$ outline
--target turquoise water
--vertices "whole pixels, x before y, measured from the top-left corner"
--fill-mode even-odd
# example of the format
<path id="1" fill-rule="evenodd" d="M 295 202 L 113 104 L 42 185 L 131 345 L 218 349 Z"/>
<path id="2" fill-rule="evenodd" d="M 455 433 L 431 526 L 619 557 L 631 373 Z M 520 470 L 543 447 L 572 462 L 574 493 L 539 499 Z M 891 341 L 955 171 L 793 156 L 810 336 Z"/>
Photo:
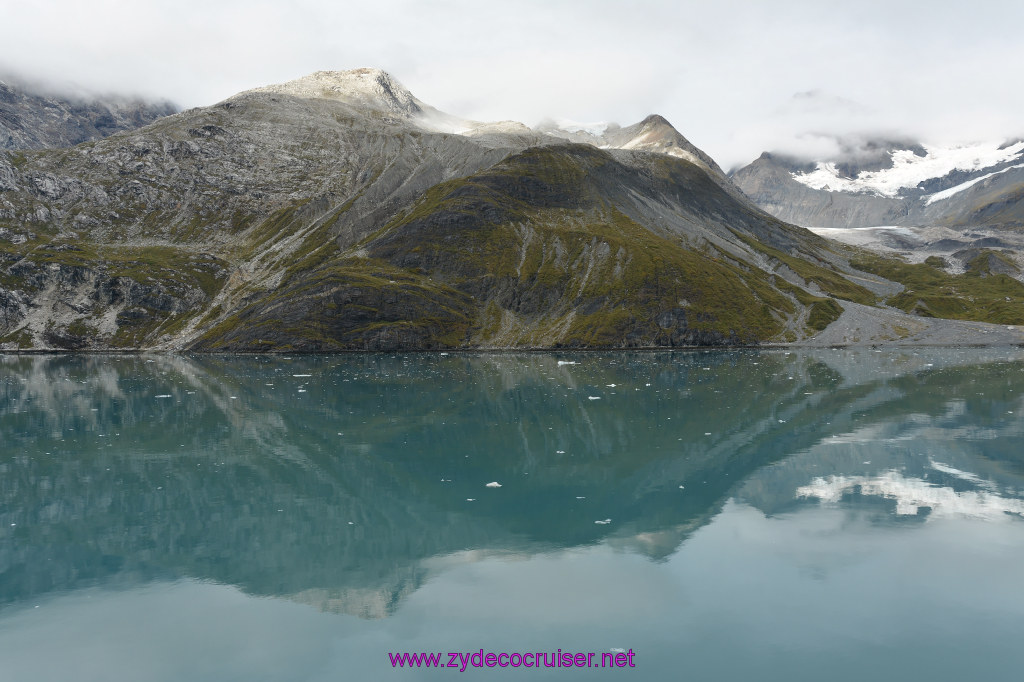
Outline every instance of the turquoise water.
<path id="1" fill-rule="evenodd" d="M 434 354 L 292 357 L 0 356 L 0 680 L 337 680 L 348 679 L 1017 680 L 1024 665 L 1024 420 L 1024 352 L 1019 349 L 658 353 Z M 393 669 L 388 653 L 470 652 L 633 652 L 634 667 L 610 669 L 496 667 Z"/>

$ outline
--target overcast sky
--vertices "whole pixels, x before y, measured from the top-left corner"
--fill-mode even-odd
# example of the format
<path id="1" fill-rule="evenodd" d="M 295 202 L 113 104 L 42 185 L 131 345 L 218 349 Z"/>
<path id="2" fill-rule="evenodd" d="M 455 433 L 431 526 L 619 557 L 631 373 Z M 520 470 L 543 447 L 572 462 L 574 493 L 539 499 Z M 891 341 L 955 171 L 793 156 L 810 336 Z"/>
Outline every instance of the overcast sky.
<path id="1" fill-rule="evenodd" d="M 378 67 L 389 71 L 420 99 L 446 112 L 481 120 L 514 119 L 533 125 L 545 117 L 630 124 L 657 112 L 726 168 L 748 162 L 765 150 L 829 152 L 833 134 L 904 134 L 928 141 L 956 142 L 1024 135 L 1024 3 L 1019 1 L 925 2 L 858 0 L 663 1 L 453 0 L 35 0 L 0 0 L 0 71 L 53 82 L 74 83 L 96 91 L 113 91 L 167 98 L 184 107 L 209 105 L 244 89 L 292 79 L 316 70 Z"/>

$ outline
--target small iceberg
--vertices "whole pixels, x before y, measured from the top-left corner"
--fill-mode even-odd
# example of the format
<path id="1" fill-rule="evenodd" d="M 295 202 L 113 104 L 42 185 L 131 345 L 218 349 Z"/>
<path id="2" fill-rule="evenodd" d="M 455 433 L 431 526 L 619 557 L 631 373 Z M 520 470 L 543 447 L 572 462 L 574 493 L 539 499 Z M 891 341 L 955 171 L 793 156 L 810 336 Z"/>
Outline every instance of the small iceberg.
<path id="1" fill-rule="evenodd" d="M 154 397 L 160 399 L 167 398 L 172 398 L 172 394 L 162 394 L 161 395 L 157 395 Z"/>
<path id="2" fill-rule="evenodd" d="M 491 488 L 498 488 L 502 487 L 502 485 L 496 481 L 493 481 L 486 484 L 486 487 Z"/>
<path id="3" fill-rule="evenodd" d="M 578 363 L 575 361 L 560 360 L 556 362 L 558 366 L 569 365 L 575 365 Z"/>
<path id="4" fill-rule="evenodd" d="M 602 399 L 598 396 L 588 396 L 588 399 L 591 400 L 597 400 Z"/>
<path id="5" fill-rule="evenodd" d="M 611 519 L 610 518 L 608 519 L 595 521 L 595 524 L 602 525 L 607 525 L 611 523 Z"/>

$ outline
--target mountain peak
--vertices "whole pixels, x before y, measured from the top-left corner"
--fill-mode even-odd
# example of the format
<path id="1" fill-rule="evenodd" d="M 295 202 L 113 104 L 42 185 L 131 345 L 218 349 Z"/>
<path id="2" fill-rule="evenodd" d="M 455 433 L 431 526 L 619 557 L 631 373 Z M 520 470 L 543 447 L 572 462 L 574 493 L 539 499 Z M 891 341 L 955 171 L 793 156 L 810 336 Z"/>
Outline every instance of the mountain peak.
<path id="1" fill-rule="evenodd" d="M 640 122 L 640 126 L 647 127 L 666 126 L 675 130 L 669 121 L 659 114 L 650 114 Z"/>
<path id="2" fill-rule="evenodd" d="M 403 85 L 386 71 L 374 68 L 361 68 L 345 71 L 317 71 L 301 78 L 280 84 L 267 86 L 247 91 L 247 93 L 275 93 L 310 99 L 331 99 L 359 105 L 368 105 L 374 108 L 406 116 L 413 116 L 422 112 L 422 103 Z"/>

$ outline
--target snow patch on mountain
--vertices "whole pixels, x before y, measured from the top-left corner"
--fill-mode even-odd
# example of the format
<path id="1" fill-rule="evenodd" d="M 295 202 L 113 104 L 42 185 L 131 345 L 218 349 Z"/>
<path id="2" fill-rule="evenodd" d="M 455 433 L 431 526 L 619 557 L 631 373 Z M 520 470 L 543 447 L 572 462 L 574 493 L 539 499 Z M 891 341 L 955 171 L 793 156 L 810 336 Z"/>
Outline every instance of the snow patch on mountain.
<path id="1" fill-rule="evenodd" d="M 958 185 L 936 193 L 928 197 L 925 203 L 929 205 L 937 201 L 947 199 L 963 191 L 980 182 L 992 177 L 1011 170 L 1024 168 L 1024 164 L 1017 164 L 1002 169 L 967 181 Z"/>
<path id="2" fill-rule="evenodd" d="M 862 171 L 854 178 L 843 177 L 838 170 L 836 162 L 819 162 L 811 173 L 790 173 L 795 180 L 813 189 L 836 192 L 867 193 L 890 198 L 896 197 L 904 190 L 916 187 L 922 182 L 947 175 L 954 171 L 975 172 L 1011 161 L 1024 151 L 1024 142 L 1019 142 L 1001 149 L 989 144 L 981 144 L 953 147 L 943 147 L 923 145 L 927 155 L 919 156 L 910 150 L 895 150 L 891 152 L 892 167 L 874 171 Z"/>

